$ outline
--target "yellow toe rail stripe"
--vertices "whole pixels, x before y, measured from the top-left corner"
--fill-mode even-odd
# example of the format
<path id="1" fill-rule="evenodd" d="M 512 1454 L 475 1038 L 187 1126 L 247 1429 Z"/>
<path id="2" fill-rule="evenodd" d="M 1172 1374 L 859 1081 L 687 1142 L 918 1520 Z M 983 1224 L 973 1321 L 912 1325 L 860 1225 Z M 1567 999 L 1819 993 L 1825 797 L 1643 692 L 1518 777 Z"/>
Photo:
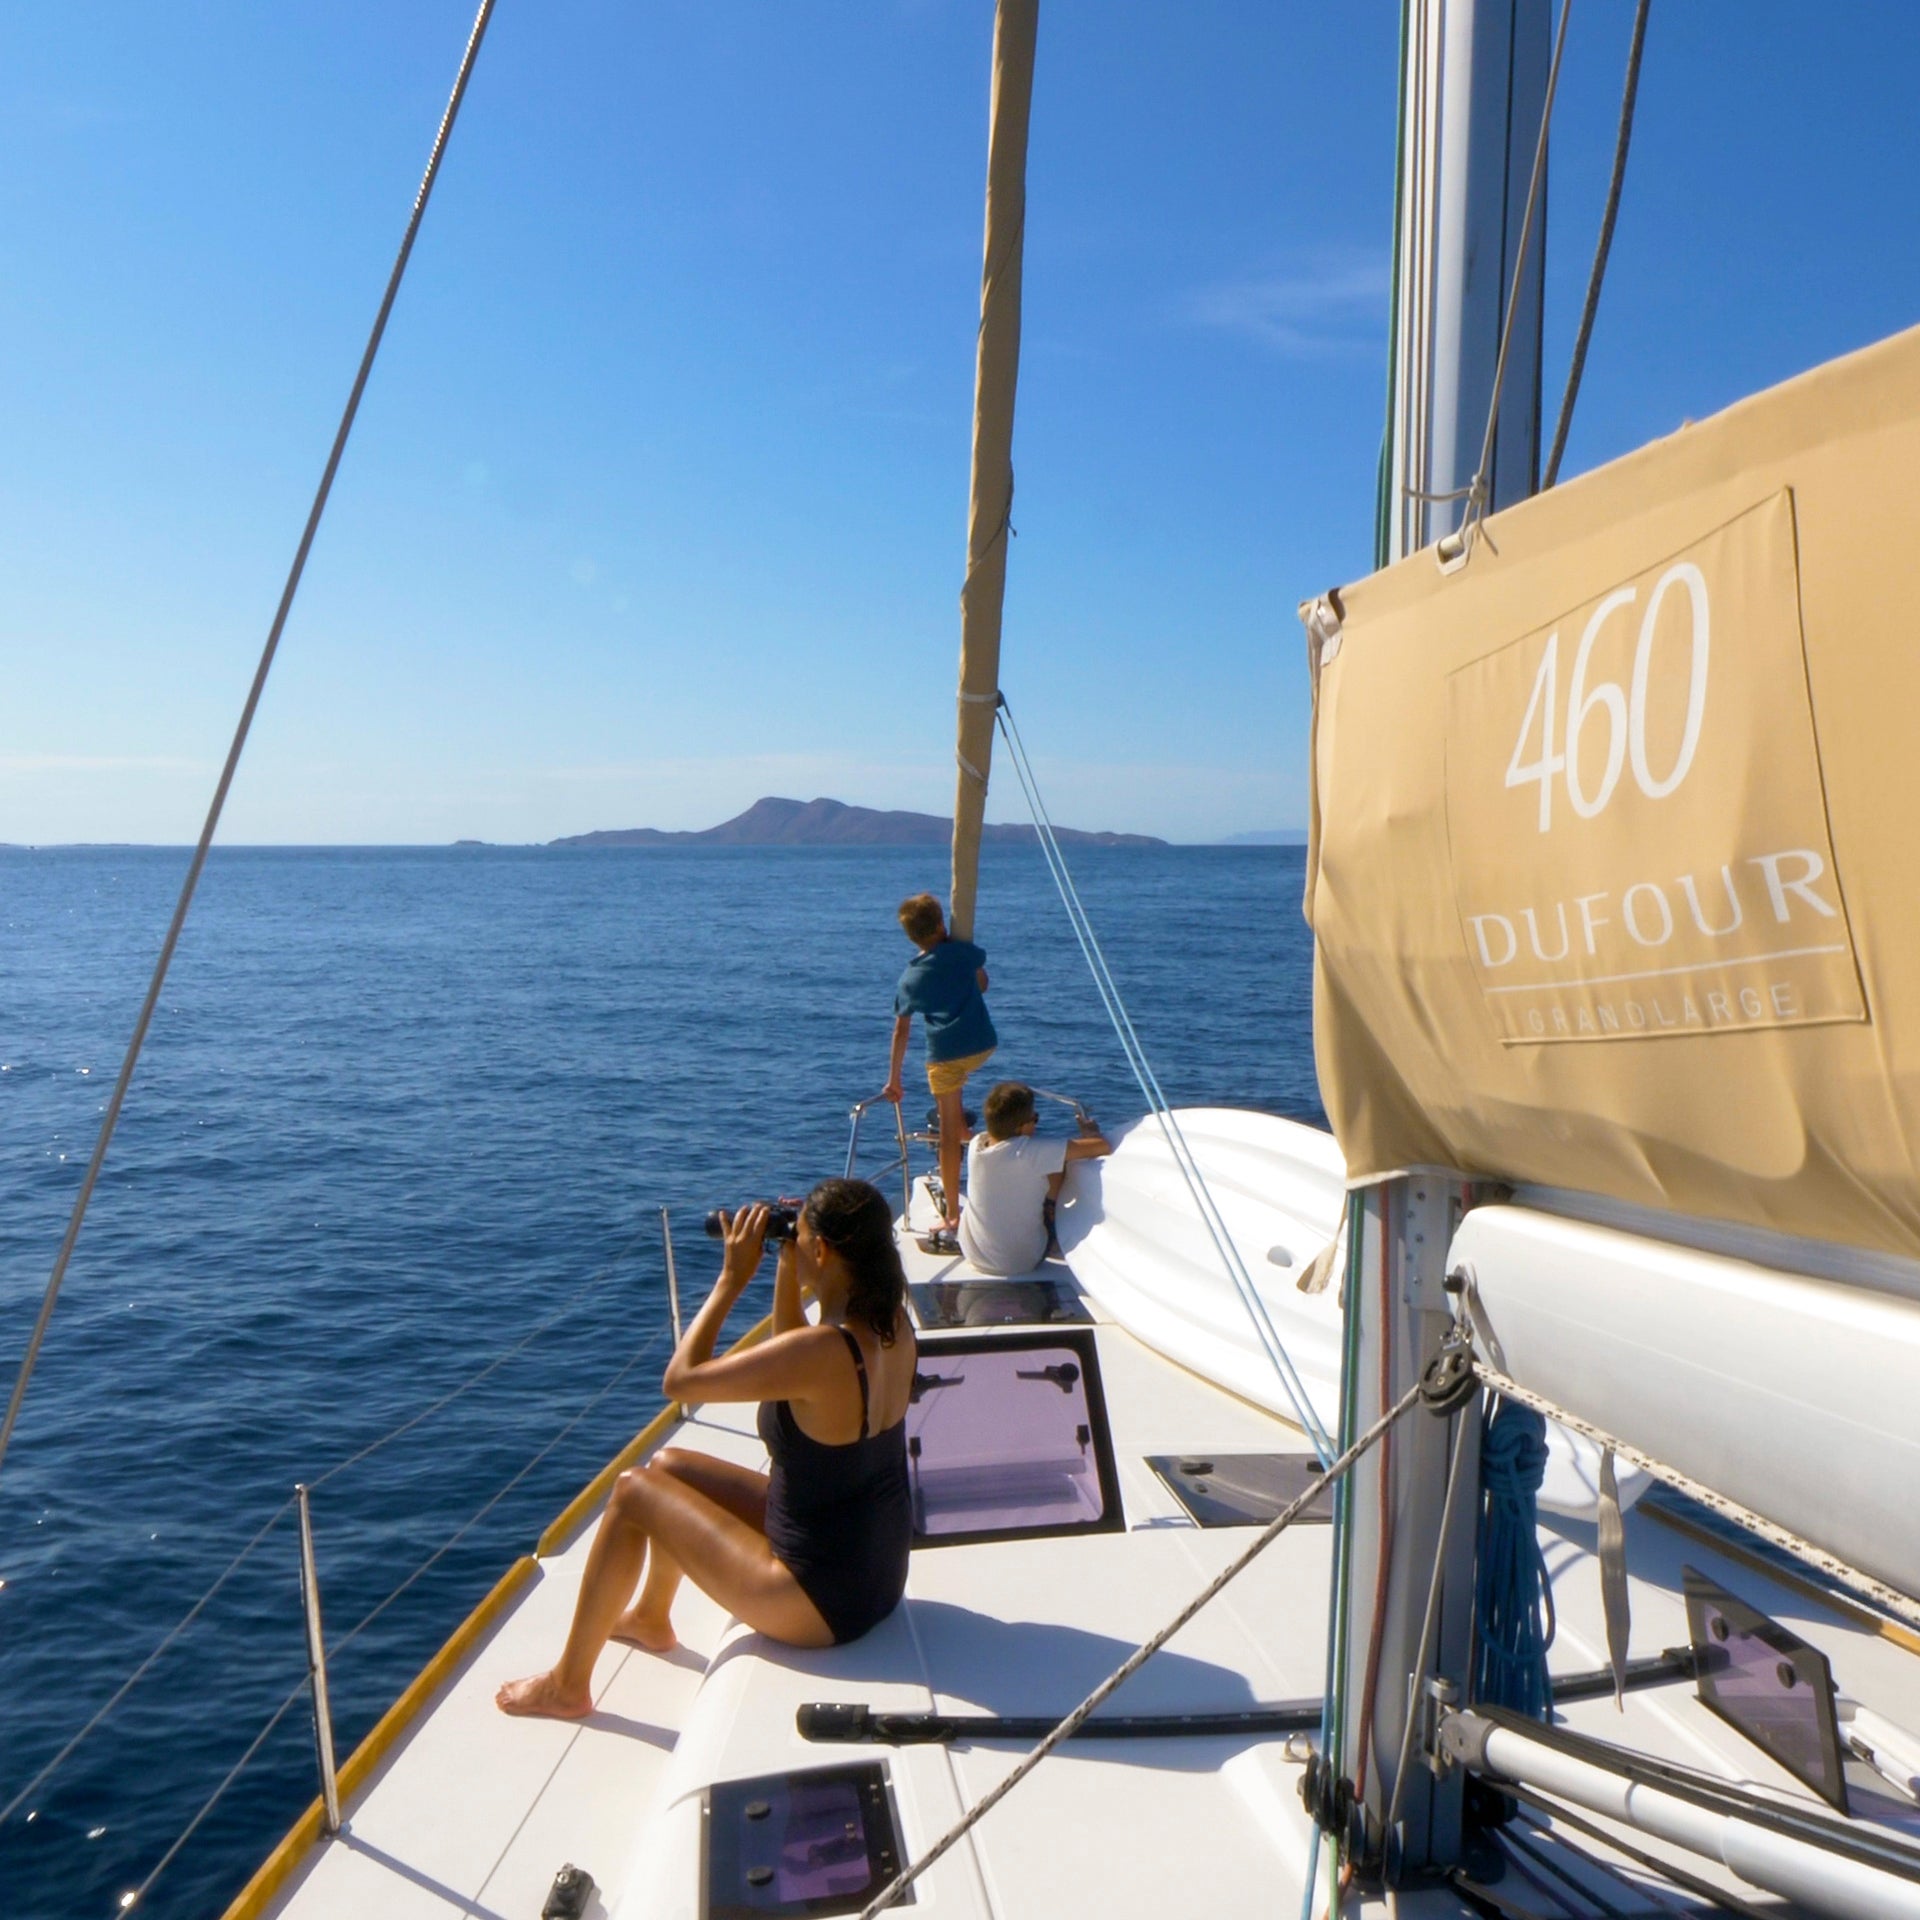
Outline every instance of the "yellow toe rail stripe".
<path id="1" fill-rule="evenodd" d="M 518 1558 L 376 1724 L 339 1770 L 337 1782 L 344 1819 L 355 1797 L 476 1644 L 538 1574 L 540 1561 L 568 1543 L 607 1497 L 618 1475 L 647 1454 L 682 1419 L 684 1410 L 671 1402 L 591 1480 L 539 1537 L 535 1555 Z M 317 1797 L 227 1908 L 221 1920 L 260 1920 L 323 1836 L 323 1804 Z M 772 1327 L 770 1315 L 742 1336 L 729 1351 L 739 1351 L 766 1338 Z"/>

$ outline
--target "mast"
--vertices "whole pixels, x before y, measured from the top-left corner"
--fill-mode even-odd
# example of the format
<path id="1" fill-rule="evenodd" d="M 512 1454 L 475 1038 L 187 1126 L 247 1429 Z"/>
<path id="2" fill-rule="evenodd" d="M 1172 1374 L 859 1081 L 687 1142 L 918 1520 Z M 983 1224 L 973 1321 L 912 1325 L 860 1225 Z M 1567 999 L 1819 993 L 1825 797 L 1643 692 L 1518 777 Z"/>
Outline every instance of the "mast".
<path id="1" fill-rule="evenodd" d="M 1550 0 L 1405 0 L 1391 391 L 1379 536 L 1384 562 L 1415 553 L 1459 528 L 1485 453 L 1488 510 L 1523 499 L 1537 488 L 1545 181 L 1529 196 L 1550 84 Z M 1459 1770 L 1437 1780 L 1406 1733 L 1410 1714 L 1424 1721 L 1450 1686 L 1464 1698 L 1470 1660 L 1479 1426 L 1476 1400 L 1449 1420 L 1416 1416 L 1351 1474 L 1331 1669 L 1342 1704 L 1333 1749 L 1338 1781 L 1351 1783 L 1354 1817 L 1341 1823 L 1359 1853 L 1374 1851 L 1390 1884 L 1416 1879 L 1461 1857 L 1463 1788 Z M 1453 1318 L 1445 1287 L 1447 1250 L 1470 1195 L 1465 1178 L 1437 1171 L 1385 1180 L 1352 1195 L 1346 1310 L 1349 1322 L 1343 1427 L 1361 1430 L 1418 1379 Z M 1496 430 L 1487 434 L 1507 313 L 1513 315 Z M 1522 250 L 1522 225 L 1531 196 L 1533 229 Z M 1449 1461 L 1459 1461 L 1448 1515 Z"/>
<path id="2" fill-rule="evenodd" d="M 1459 527 L 1481 454 L 1548 80 L 1551 51 L 1549 0 L 1406 0 L 1395 252 L 1392 386 L 1388 426 L 1385 564 L 1419 550 Z M 1537 491 L 1540 450 L 1540 353 L 1546 198 L 1543 177 L 1526 246 L 1489 473 L 1489 511 Z"/>
<path id="3" fill-rule="evenodd" d="M 1013 481 L 1011 451 L 1019 356 L 1027 140 L 1039 0 L 998 0 L 995 25 L 980 325 L 978 338 L 967 566 L 961 597 L 962 633 L 960 656 L 950 929 L 958 939 L 973 936 L 979 847 L 991 761 Z"/>

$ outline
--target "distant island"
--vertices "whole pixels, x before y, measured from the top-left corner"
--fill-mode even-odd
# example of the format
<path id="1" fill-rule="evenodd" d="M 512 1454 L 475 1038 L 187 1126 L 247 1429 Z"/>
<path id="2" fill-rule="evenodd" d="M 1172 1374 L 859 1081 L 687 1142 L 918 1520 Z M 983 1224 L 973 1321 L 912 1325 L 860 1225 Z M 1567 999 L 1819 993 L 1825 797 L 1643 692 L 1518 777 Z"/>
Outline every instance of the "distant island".
<path id="1" fill-rule="evenodd" d="M 700 831 L 667 831 L 650 828 L 604 830 L 560 838 L 546 844 L 557 849 L 664 846 L 946 846 L 951 840 L 952 822 L 947 818 L 908 811 L 868 809 L 825 797 L 807 801 L 765 796 L 733 819 Z M 1162 848 L 1170 843 L 1155 836 L 1058 828 L 1054 831 L 1063 845 Z M 991 844 L 1034 844 L 1038 835 L 1030 824 L 987 824 L 982 839 Z"/>

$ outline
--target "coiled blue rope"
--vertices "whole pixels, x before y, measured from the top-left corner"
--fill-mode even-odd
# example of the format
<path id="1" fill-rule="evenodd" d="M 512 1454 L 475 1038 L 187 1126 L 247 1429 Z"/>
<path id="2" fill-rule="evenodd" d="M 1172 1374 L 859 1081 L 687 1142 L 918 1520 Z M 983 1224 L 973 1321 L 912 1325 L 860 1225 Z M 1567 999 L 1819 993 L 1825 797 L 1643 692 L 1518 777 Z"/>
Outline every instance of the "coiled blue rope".
<path id="1" fill-rule="evenodd" d="M 1475 1700 L 1545 1720 L 1551 1712 L 1551 1693 L 1546 1656 L 1556 1631 L 1548 1572 L 1538 1539 L 1537 1495 L 1547 1464 L 1546 1423 L 1542 1415 L 1510 1401 L 1500 1403 L 1487 1422 L 1481 1446 L 1482 1499 L 1476 1557 L 1476 1648 L 1474 1688 Z"/>

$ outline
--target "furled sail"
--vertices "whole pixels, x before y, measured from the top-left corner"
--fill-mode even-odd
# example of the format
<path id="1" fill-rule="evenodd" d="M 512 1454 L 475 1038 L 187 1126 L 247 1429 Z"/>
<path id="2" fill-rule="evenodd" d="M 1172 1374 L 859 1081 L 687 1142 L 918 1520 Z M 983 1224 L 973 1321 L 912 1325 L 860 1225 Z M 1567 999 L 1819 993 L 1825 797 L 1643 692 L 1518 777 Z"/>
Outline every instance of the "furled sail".
<path id="1" fill-rule="evenodd" d="M 996 12 L 981 310 L 978 341 L 967 569 L 961 595 L 962 616 L 950 920 L 953 933 L 965 939 L 973 933 L 979 847 L 991 760 L 1013 481 L 1011 450 L 1018 366 L 1025 211 L 1025 170 L 1038 0 L 1000 0 Z"/>
<path id="2" fill-rule="evenodd" d="M 1431 548 L 1306 609 L 1316 689 L 1307 911 L 1316 931 L 1316 1047 L 1323 1097 L 1355 1182 L 1421 1164 L 1538 1182 L 1915 1258 L 1920 1243 L 1920 898 L 1913 841 L 1920 824 L 1920 645 L 1920 329 L 1800 377 L 1487 521 L 1464 564 L 1445 572 Z"/>

